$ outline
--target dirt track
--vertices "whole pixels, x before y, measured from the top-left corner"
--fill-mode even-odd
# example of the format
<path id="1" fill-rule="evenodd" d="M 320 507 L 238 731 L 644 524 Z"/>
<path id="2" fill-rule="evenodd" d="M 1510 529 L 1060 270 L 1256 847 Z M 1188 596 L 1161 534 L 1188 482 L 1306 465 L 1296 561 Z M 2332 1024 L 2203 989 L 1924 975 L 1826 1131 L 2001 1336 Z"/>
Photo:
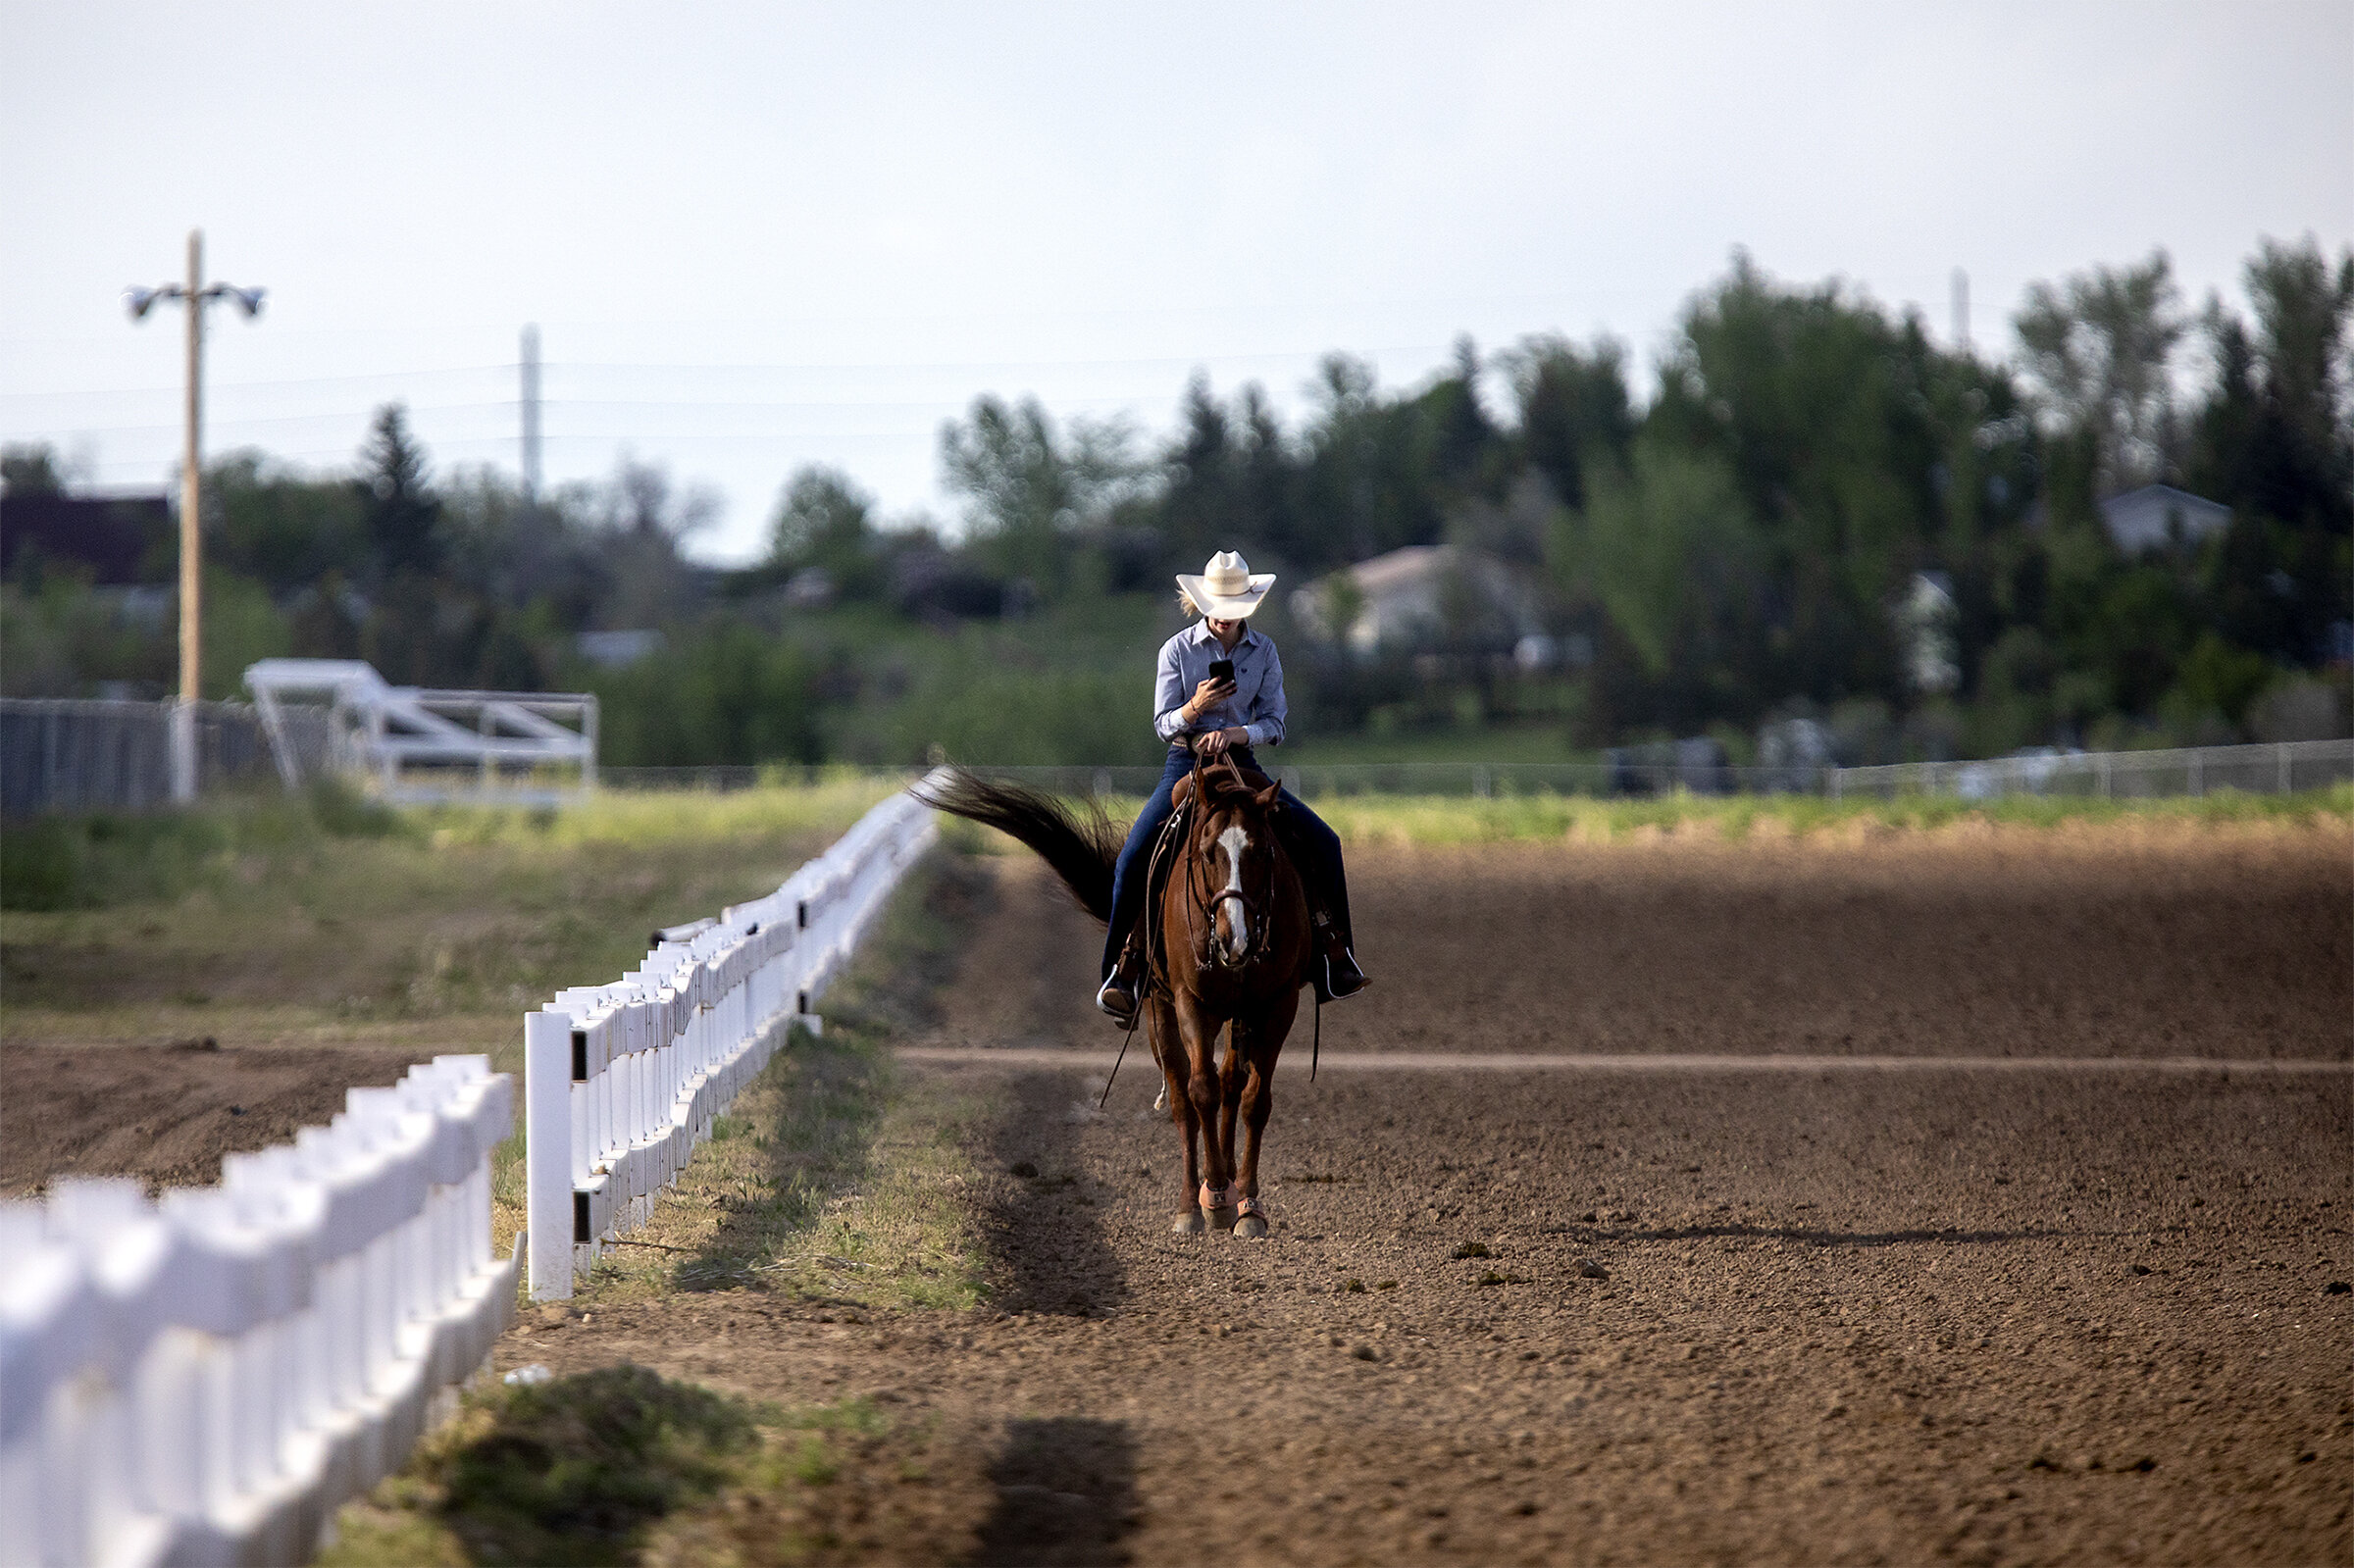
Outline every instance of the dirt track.
<path id="1" fill-rule="evenodd" d="M 219 1180 L 222 1155 L 289 1141 L 300 1127 L 323 1125 L 343 1109 L 346 1087 L 394 1084 L 418 1055 L 406 1049 L 375 1047 L 236 1047 L 199 1037 L 147 1046 L 64 1046 L 10 1044 L 0 1056 L 5 1065 L 5 1089 L 0 1091 L 0 1195 L 32 1192 L 57 1176 L 136 1176 L 152 1187 L 204 1184 Z"/>
<path id="2" fill-rule="evenodd" d="M 2325 1289 L 2354 1276 L 2354 1082 L 2342 1073 L 1333 1073 L 1314 1086 L 1288 1055 L 1266 1165 L 1278 1231 L 1266 1244 L 1168 1238 L 1176 1147 L 1133 1057 L 1102 1118 L 1083 1107 L 1099 1078 L 1011 1066 L 945 1069 L 1002 1077 L 1008 1109 L 978 1155 L 998 1172 L 1026 1160 L 1039 1176 L 980 1183 L 1004 1314 L 875 1318 L 737 1291 L 534 1319 L 500 1352 L 570 1371 L 628 1358 L 743 1391 L 797 1400 L 869 1392 L 947 1434 L 932 1482 L 853 1509 L 847 1544 L 884 1560 L 1358 1562 L 1600 1561 L 2327 1562 L 2354 1556 L 2354 1295 Z M 2254 835 L 2142 844 L 1904 840 L 1834 851 L 1544 848 L 1357 854 L 1363 946 L 1382 988 L 1329 1017 L 1328 1051 L 1450 1048 L 2347 1058 L 2354 1028 L 2354 903 L 2343 837 Z M 1022 861 L 1008 861 L 930 1045 L 1106 1045 L 1086 1000 L 1096 938 Z"/>

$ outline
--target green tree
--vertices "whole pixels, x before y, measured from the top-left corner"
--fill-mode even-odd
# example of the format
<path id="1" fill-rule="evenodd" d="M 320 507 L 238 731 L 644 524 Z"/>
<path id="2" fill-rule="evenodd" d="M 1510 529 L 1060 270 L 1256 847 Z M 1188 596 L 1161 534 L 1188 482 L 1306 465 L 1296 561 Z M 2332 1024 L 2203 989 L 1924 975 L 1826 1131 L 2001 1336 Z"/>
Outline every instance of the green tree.
<path id="1" fill-rule="evenodd" d="M 0 447 L 0 494 L 36 495 L 55 495 L 64 493 L 64 478 L 53 447 L 45 443 L 13 443 Z"/>
<path id="2" fill-rule="evenodd" d="M 1424 421 L 1427 455 L 1434 481 L 1458 492 L 1485 487 L 1497 477 L 1491 465 L 1501 458 L 1500 433 L 1479 398 L 1478 383 L 1483 368 L 1474 340 L 1465 333 L 1455 341 L 1452 374 L 1439 378 L 1418 400 Z"/>
<path id="3" fill-rule="evenodd" d="M 1416 398 L 1384 399 L 1378 392 L 1372 367 L 1349 355 L 1327 355 L 1309 391 L 1317 411 L 1303 433 L 1305 464 L 1299 486 L 1304 568 L 1320 569 L 1362 560 L 1407 545 L 1436 544 L 1443 535 L 1446 495 L 1435 475 L 1432 460 L 1431 406 Z"/>
<path id="4" fill-rule="evenodd" d="M 768 564 L 782 574 L 814 567 L 826 573 L 844 598 L 860 599 L 873 597 L 883 586 L 883 560 L 873 520 L 873 498 L 841 470 L 811 465 L 798 470 L 786 484 L 771 526 Z"/>
<path id="5" fill-rule="evenodd" d="M 292 595 L 332 572 L 359 578 L 371 570 L 371 531 L 368 506 L 349 482 L 308 478 L 278 463 L 256 448 L 227 453 L 207 469 L 204 491 L 208 557 L 236 573 L 265 584 L 275 596 Z"/>
<path id="6" fill-rule="evenodd" d="M 1162 489 L 1151 512 L 1176 563 L 1191 571 L 1217 550 L 1241 549 L 1257 569 L 1296 570 L 1326 555 L 1300 507 L 1301 467 L 1281 423 L 1258 383 L 1246 383 L 1228 409 L 1212 395 L 1206 379 L 1197 374 L 1189 382 L 1181 410 L 1181 430 L 1162 456 Z"/>
<path id="7" fill-rule="evenodd" d="M 2349 427 L 2347 343 L 2354 315 L 2354 252 L 2343 252 L 2333 267 L 2310 237 L 2293 247 L 2266 240 L 2246 266 L 2246 287 L 2257 318 L 2254 327 L 2211 300 L 2204 319 L 2216 379 L 2195 420 L 2186 468 L 2191 487 L 2234 508 L 2230 529 L 2209 553 L 2207 588 L 2213 624 L 2230 641 L 2284 664 L 2312 664 L 2324 656 L 2329 625 L 2354 615 L 2354 428 Z"/>
<path id="8" fill-rule="evenodd" d="M 396 402 L 380 407 L 361 454 L 366 530 L 374 576 L 383 582 L 405 573 L 430 576 L 439 564 L 439 542 L 435 535 L 440 506 L 430 485 L 425 453 L 410 431 L 405 406 Z"/>
<path id="9" fill-rule="evenodd" d="M 2168 256 L 2162 248 L 2138 265 L 2122 268 L 2099 266 L 2055 285 L 2035 282 L 2014 321 L 2024 366 L 2058 430 L 2089 431 L 2096 445 L 2096 482 L 2102 492 L 2113 492 L 2165 478 L 2173 410 L 2170 360 L 2189 325 L 2180 313 Z"/>
<path id="10" fill-rule="evenodd" d="M 1915 320 L 1896 322 L 1835 281 L 1803 291 L 1774 284 L 1745 254 L 1736 254 L 1730 276 L 1688 307 L 1679 339 L 1661 365 L 1661 393 L 1645 417 L 1644 432 L 1724 461 L 1766 548 L 1754 588 L 1773 633 L 1750 681 L 1779 696 L 1800 694 L 1826 705 L 1854 695 L 1902 701 L 1905 683 L 1890 616 L 1914 571 L 1923 564 L 1941 508 L 1935 475 L 1957 436 L 1934 422 L 1935 388 L 1947 370 Z"/>
<path id="11" fill-rule="evenodd" d="M 1654 679 L 1665 679 L 1679 662 L 1689 667 L 1742 651 L 1724 640 L 1738 615 L 1747 585 L 1763 563 L 1762 542 L 1725 463 L 1656 436 L 1636 441 L 1627 470 L 1597 469 L 1588 476 L 1588 506 L 1564 511 L 1556 531 L 1554 569 L 1571 599 L 1597 602 Z"/>
<path id="12" fill-rule="evenodd" d="M 588 521 L 588 535 L 607 588 L 594 609 L 593 620 L 603 629 L 661 628 L 694 615 L 700 607 L 696 576 L 685 553 L 685 542 L 714 524 L 722 507 L 717 492 L 704 484 L 676 485 L 665 466 L 623 455 L 609 480 L 573 499 Z"/>
<path id="13" fill-rule="evenodd" d="M 1574 509 L 1586 505 L 1585 474 L 1590 461 L 1624 464 L 1636 426 L 1624 372 L 1624 345 L 1605 336 L 1585 350 L 1555 334 L 1529 337 L 1501 357 L 1510 375 L 1517 406 L 1519 449 L 1524 460 L 1544 476 L 1561 501 Z"/>
<path id="14" fill-rule="evenodd" d="M 816 665 L 790 640 L 765 636 L 745 622 L 730 620 L 707 624 L 661 651 L 623 670 L 586 672 L 586 683 L 600 698 L 600 746 L 607 760 L 623 766 L 700 766 L 820 761 L 823 751 L 817 721 Z"/>
<path id="15" fill-rule="evenodd" d="M 1070 538 L 1086 527 L 1101 522 L 1121 499 L 1139 490 L 1148 473 L 1132 454 L 1133 434 L 1123 423 L 1073 420 L 1066 439 L 1035 397 L 1010 407 L 992 395 L 974 401 L 965 423 L 947 422 L 941 430 L 940 449 L 947 487 L 967 498 L 967 536 L 1005 576 L 1026 580 L 1047 593 L 1058 593 L 1069 584 Z"/>

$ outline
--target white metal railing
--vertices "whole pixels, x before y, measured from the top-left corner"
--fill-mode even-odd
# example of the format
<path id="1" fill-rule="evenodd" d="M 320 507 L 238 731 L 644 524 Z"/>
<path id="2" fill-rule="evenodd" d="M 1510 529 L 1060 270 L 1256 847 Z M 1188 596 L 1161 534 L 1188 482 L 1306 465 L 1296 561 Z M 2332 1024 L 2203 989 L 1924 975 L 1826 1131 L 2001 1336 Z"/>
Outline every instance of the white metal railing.
<path id="1" fill-rule="evenodd" d="M 404 804 L 483 799 L 514 804 L 560 804 L 584 798 L 596 784 L 598 703 L 593 694 L 444 689 L 390 685 L 365 661 L 271 657 L 249 666 L 241 679 L 253 694 L 282 781 L 289 789 L 301 782 L 302 765 L 289 721 L 298 712 L 323 720 L 330 732 L 331 767 L 370 779 L 382 799 Z"/>
<path id="2" fill-rule="evenodd" d="M 938 834 L 934 813 L 902 791 L 874 808 L 827 850 L 763 898 L 728 908 L 714 921 L 666 934 L 635 971 L 610 985 L 566 990 L 525 1019 L 529 1280 L 534 1299 L 570 1296 L 577 1271 L 592 1264 L 604 1243 L 644 1223 L 657 1193 L 675 1178 L 739 1089 L 770 1060 L 796 1021 L 818 1030 L 812 1008 L 895 888 L 903 871 Z"/>
<path id="3" fill-rule="evenodd" d="M 43 1202 L 0 1202 L 0 1565 L 197 1564 L 303 1561 L 335 1506 L 396 1468 L 425 1428 L 433 1396 L 481 1365 L 513 1311 L 517 1258 L 491 1255 L 490 1152 L 512 1127 L 512 1081 L 479 1056 L 441 1056 L 387 1088 L 354 1088 L 331 1126 L 302 1130 L 293 1143 L 226 1158 L 219 1186 L 171 1191 L 152 1204 L 132 1180 L 59 1180 Z"/>
<path id="4" fill-rule="evenodd" d="M 2250 793 L 2284 793 L 2354 781 L 2354 738 L 2100 753 L 2046 751 L 1970 762 L 1916 763 L 1829 770 L 1827 789 L 1834 798 L 1911 793 L 1983 799 L 2015 794 L 2119 797 L 2198 796 L 2226 788 Z"/>

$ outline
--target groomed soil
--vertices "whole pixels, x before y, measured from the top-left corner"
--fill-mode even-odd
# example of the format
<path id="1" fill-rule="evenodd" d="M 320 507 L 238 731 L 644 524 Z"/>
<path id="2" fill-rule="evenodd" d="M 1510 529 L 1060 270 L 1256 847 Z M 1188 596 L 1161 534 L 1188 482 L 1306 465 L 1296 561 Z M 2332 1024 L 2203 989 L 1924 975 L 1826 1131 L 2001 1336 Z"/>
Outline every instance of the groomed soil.
<path id="1" fill-rule="evenodd" d="M 223 1155 L 288 1141 L 304 1126 L 323 1125 L 342 1110 L 347 1087 L 393 1085 L 417 1057 L 407 1049 L 364 1047 L 238 1047 L 203 1037 L 149 1046 L 10 1044 L 0 1051 L 0 1195 L 35 1193 L 56 1177 L 131 1176 L 154 1188 L 217 1182 Z"/>
<path id="2" fill-rule="evenodd" d="M 799 1402 L 865 1394 L 941 1437 L 925 1479 L 851 1498 L 835 1520 L 849 1559 L 994 1562 L 2327 1562 L 2354 1556 L 2354 1295 L 2328 1289 L 2354 1276 L 2354 1082 L 2339 1068 L 2354 1036 L 2351 871 L 2342 835 L 2240 838 L 2013 844 L 1919 838 L 1859 845 L 1359 852 L 1360 930 L 1377 989 L 1328 1015 L 1327 1051 L 1496 1049 L 2303 1057 L 2305 1070 L 1378 1071 L 1307 1075 L 1288 1052 L 1263 1171 L 1277 1228 L 1267 1242 L 1167 1236 L 1180 1166 L 1149 1062 L 1133 1054 L 1102 1116 L 1089 1110 L 1100 1072 L 988 1063 L 931 1068 L 999 1079 L 1009 1109 L 977 1153 L 999 1312 L 872 1315 L 743 1291 L 531 1311 L 498 1355 L 569 1372 L 627 1359 L 742 1392 Z M 1086 1004 L 1098 936 L 1023 859 L 1006 859 L 929 1046 L 1107 1046 L 1117 1038 Z"/>
<path id="3" fill-rule="evenodd" d="M 1521 845 L 1359 856 L 1367 955 L 1388 981 L 1376 1006 L 1382 1022 L 1349 1031 L 1358 1048 L 1959 1055 L 2345 1057 L 2354 1052 L 2354 845 L 2343 833 L 2261 829 L 2205 833 L 2138 823 L 2121 828 L 1878 833 L 1836 843 L 1685 841 L 1599 850 Z"/>

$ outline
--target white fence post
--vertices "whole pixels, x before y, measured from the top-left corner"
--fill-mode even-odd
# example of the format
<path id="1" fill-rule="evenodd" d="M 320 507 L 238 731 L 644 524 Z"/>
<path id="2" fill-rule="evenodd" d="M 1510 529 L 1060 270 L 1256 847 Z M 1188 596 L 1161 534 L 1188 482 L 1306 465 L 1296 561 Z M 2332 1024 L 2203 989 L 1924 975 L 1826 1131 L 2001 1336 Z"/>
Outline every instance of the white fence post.
<path id="1" fill-rule="evenodd" d="M 544 1009 L 525 1016 L 526 1100 L 527 1223 L 530 1295 L 535 1299 L 569 1297 L 572 1292 L 571 1250 L 576 1239 L 573 1189 L 569 1167 L 572 1138 L 572 1087 L 575 1077 L 574 1032 L 570 1016 Z"/>
<path id="2" fill-rule="evenodd" d="M 423 1429 L 429 1398 L 479 1366 L 508 1320 L 515 1295 L 515 1259 L 495 1260 L 489 1250 L 489 1161 L 512 1122 L 512 1083 L 478 1057 L 439 1057 L 387 1089 L 354 1089 L 331 1126 L 303 1130 L 293 1144 L 227 1158 L 219 1187 L 174 1190 L 152 1205 L 133 1182 L 58 1180 L 44 1203 L 0 1203 L 0 1241 L 11 1261 L 0 1281 L 0 1564 L 281 1562 L 307 1557 L 333 1508 L 398 1466 Z"/>
<path id="3" fill-rule="evenodd" d="M 850 955 L 914 856 L 938 832 L 931 812 L 902 791 L 868 812 L 827 851 L 800 868 L 773 892 L 659 941 L 633 973 L 607 986 L 567 989 L 526 1020 L 530 1279 L 534 1299 L 569 1297 L 576 1270 L 593 1261 L 603 1243 L 645 1222 L 662 1188 L 673 1182 L 738 1090 L 764 1067 L 794 1023 L 819 1028 L 809 1010 Z"/>

